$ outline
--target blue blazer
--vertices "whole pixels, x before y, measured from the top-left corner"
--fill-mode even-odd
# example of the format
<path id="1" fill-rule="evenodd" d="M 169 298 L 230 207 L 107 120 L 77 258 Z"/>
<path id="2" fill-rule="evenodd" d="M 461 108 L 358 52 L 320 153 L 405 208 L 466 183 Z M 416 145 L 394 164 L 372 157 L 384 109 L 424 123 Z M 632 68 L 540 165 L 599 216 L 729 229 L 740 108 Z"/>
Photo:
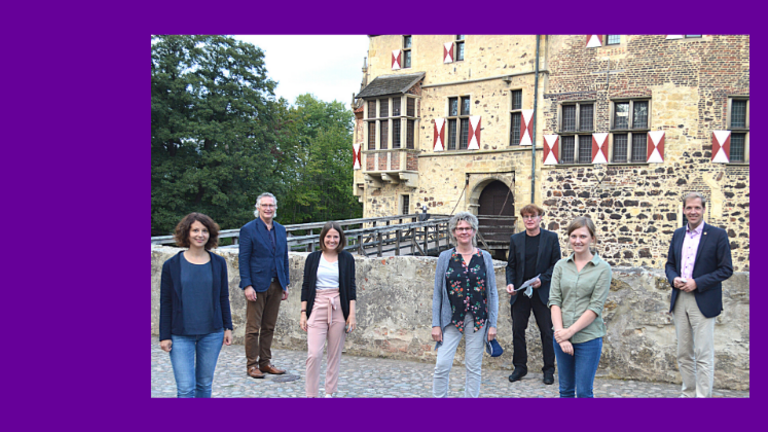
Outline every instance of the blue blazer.
<path id="1" fill-rule="evenodd" d="M 537 289 L 533 289 L 534 294 L 537 294 L 545 305 L 548 304 L 549 299 L 550 285 L 555 264 L 562 258 L 557 234 L 542 228 L 540 241 L 535 269 L 536 273 L 540 274 L 541 286 Z M 526 232 L 522 231 L 511 236 L 508 257 L 508 264 L 506 268 L 506 276 L 507 284 L 513 284 L 515 288 L 519 288 L 524 282 L 525 260 L 525 240 Z M 523 291 L 519 291 L 517 295 L 511 296 L 510 304 L 514 304 L 517 298 L 521 295 Z"/>
<path id="2" fill-rule="evenodd" d="M 242 227 L 239 234 L 239 256 L 240 288 L 244 289 L 251 285 L 256 292 L 264 292 L 268 290 L 272 277 L 269 271 L 272 262 L 274 261 L 280 286 L 285 290 L 290 283 L 289 274 L 287 239 L 285 227 L 273 220 L 273 227 L 276 237 L 276 246 L 274 252 L 267 227 L 261 219 L 257 218 L 249 222 Z"/>
<path id="3" fill-rule="evenodd" d="M 703 222 L 704 226 L 698 248 L 692 274 L 697 286 L 693 293 L 700 311 L 705 317 L 710 318 L 718 316 L 722 310 L 722 281 L 727 279 L 733 274 L 733 270 L 730 245 L 726 231 Z M 675 230 L 669 249 L 665 272 L 672 289 L 670 312 L 673 311 L 679 289 L 674 288 L 673 280 L 681 275 L 682 251 L 686 227 Z"/>
<path id="4" fill-rule="evenodd" d="M 163 263 L 161 278 L 160 305 L 159 341 L 171 339 L 171 334 L 184 335 L 184 319 L 181 301 L 182 290 L 181 279 L 181 257 L 182 251 Z M 209 252 L 213 276 L 212 299 L 215 317 L 221 317 L 223 328 L 233 330 L 230 311 L 228 278 L 226 262 L 223 257 Z"/>

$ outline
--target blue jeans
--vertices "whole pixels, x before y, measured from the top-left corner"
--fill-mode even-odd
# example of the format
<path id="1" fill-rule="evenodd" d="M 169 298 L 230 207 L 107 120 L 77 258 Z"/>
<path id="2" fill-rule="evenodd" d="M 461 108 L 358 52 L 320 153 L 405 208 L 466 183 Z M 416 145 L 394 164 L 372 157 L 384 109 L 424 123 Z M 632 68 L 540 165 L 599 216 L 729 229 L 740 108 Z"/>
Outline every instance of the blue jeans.
<path id="1" fill-rule="evenodd" d="M 172 345 L 170 353 L 170 357 L 177 386 L 177 397 L 182 398 L 211 398 L 213 377 L 219 354 L 223 344 L 224 330 L 221 331 L 204 335 L 195 335 L 189 336 L 171 335 Z"/>
<path id="2" fill-rule="evenodd" d="M 561 398 L 573 398 L 576 392 L 578 398 L 593 398 L 593 384 L 601 355 L 602 347 L 602 338 L 597 338 L 583 343 L 573 344 L 574 355 L 572 356 L 563 352 L 558 343 L 554 341 L 554 346 L 558 372 L 559 390 Z"/>

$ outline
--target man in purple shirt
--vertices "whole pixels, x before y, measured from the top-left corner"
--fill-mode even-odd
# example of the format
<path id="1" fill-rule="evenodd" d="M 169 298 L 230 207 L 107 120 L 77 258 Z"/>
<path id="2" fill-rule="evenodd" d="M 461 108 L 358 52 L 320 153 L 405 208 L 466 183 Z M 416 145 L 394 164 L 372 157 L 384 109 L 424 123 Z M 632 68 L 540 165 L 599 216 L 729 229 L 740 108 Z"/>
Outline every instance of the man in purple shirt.
<path id="1" fill-rule="evenodd" d="M 703 215 L 706 207 L 706 199 L 701 193 L 691 192 L 683 197 L 683 212 L 688 221 L 687 226 L 678 229 L 674 232 L 665 269 L 667 278 L 672 287 L 670 311 L 673 315 L 678 342 L 677 353 L 678 364 L 682 379 L 682 397 L 711 397 L 714 377 L 714 332 L 715 320 L 722 310 L 722 282 L 730 277 L 733 271 L 730 245 L 726 231 L 703 222 Z"/>

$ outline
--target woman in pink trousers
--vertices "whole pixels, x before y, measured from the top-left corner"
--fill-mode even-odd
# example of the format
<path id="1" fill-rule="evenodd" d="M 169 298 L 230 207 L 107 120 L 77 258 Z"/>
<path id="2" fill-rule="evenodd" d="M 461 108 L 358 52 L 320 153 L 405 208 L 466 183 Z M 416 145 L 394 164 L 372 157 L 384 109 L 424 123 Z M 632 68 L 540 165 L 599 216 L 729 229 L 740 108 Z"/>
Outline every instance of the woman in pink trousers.
<path id="1" fill-rule="evenodd" d="M 344 250 L 347 241 L 338 222 L 327 222 L 320 233 L 320 251 L 313 252 L 306 258 L 301 296 L 301 314 L 300 325 L 303 330 L 308 332 L 308 357 L 306 363 L 306 397 L 318 397 L 321 364 L 324 346 L 328 342 L 328 356 L 326 376 L 325 397 L 332 397 L 337 390 L 340 361 L 346 334 L 356 329 L 355 308 L 356 299 L 355 264 L 353 256 Z"/>

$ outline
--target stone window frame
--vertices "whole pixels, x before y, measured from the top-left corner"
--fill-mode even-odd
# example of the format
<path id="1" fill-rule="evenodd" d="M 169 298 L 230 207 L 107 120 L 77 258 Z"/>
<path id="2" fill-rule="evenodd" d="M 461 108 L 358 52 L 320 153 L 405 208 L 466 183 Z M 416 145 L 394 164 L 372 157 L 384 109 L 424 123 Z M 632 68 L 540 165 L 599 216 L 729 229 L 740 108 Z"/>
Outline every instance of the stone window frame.
<path id="1" fill-rule="evenodd" d="M 588 136 L 590 152 L 591 154 L 591 146 L 592 134 L 595 133 L 595 116 L 597 101 L 593 99 L 588 100 L 564 101 L 558 105 L 558 133 L 560 136 L 560 157 L 559 164 L 567 165 L 592 164 L 591 156 L 589 161 L 585 162 L 580 160 L 579 156 L 579 144 L 581 140 L 586 140 Z M 563 108 L 571 106 L 575 106 L 574 130 L 564 130 L 564 123 Z M 591 128 L 586 128 L 582 129 L 581 112 L 581 106 L 592 105 L 592 117 Z M 566 139 L 573 137 L 574 145 L 573 156 L 573 160 L 566 161 L 565 143 Z"/>
<path id="2" fill-rule="evenodd" d="M 405 69 L 412 68 L 412 55 L 413 39 L 413 35 L 403 35 L 402 40 L 402 60 L 401 69 Z"/>
<path id="3" fill-rule="evenodd" d="M 444 146 L 446 151 L 459 151 L 468 150 L 468 146 L 469 138 L 468 134 L 469 124 L 469 118 L 471 114 L 472 100 L 471 94 L 460 94 L 446 97 L 446 111 L 447 113 L 445 125 L 446 131 L 446 142 Z M 457 108 L 456 115 L 451 114 L 451 100 L 457 100 Z M 451 121 L 455 121 L 455 140 L 451 141 Z M 465 113 L 462 109 L 464 100 L 467 100 L 468 109 Z M 462 137 L 466 136 L 466 142 L 462 149 Z"/>
<path id="4" fill-rule="evenodd" d="M 525 95 L 522 88 L 510 90 L 510 122 L 509 135 L 510 139 L 509 146 L 518 146 L 520 142 L 520 132 L 522 125 L 522 108 L 524 104 L 524 99 Z M 519 107 L 516 107 L 514 102 L 515 98 L 514 94 L 518 92 L 520 93 L 520 103 Z M 514 118 L 518 117 L 518 124 L 517 133 L 515 133 L 514 123 L 515 124 Z"/>
<path id="5" fill-rule="evenodd" d="M 750 107 L 749 96 L 745 95 L 730 95 L 727 100 L 726 120 L 727 130 L 731 131 L 731 158 L 730 163 L 739 164 L 747 164 L 749 161 L 749 127 Z M 732 105 L 734 100 L 739 101 L 746 101 L 745 126 L 741 126 L 733 127 L 732 122 Z M 743 160 L 733 160 L 734 151 L 734 135 L 744 135 Z"/>
<path id="6" fill-rule="evenodd" d="M 621 43 L 621 35 L 605 35 L 605 44 L 606 46 L 611 45 L 620 45 Z M 618 40 L 612 43 L 611 42 L 611 37 L 613 36 L 618 38 Z"/>
<path id="7" fill-rule="evenodd" d="M 408 215 L 410 210 L 410 195 L 408 194 L 402 194 L 400 197 L 400 214 L 403 215 Z"/>
<path id="8" fill-rule="evenodd" d="M 378 98 L 365 101 L 365 109 L 364 116 L 367 128 L 366 135 L 366 150 L 381 150 L 405 148 L 414 150 L 416 142 L 416 135 L 415 130 L 419 119 L 415 107 L 417 97 L 410 95 L 404 94 L 394 96 Z M 414 99 L 414 110 L 413 115 L 408 115 L 408 99 Z M 384 104 L 386 104 L 386 117 L 382 117 Z M 372 106 L 374 107 L 374 115 L 369 114 Z M 394 130 L 399 121 L 399 131 Z M 371 138 L 375 140 L 371 146 Z"/>
<path id="9" fill-rule="evenodd" d="M 465 60 L 466 52 L 466 35 L 456 35 L 454 43 L 454 50 L 455 56 L 454 62 L 463 61 Z M 461 46 L 461 51 L 460 49 Z"/>
<path id="10" fill-rule="evenodd" d="M 647 146 L 648 134 L 651 130 L 652 126 L 652 101 L 651 97 L 634 97 L 632 98 L 612 98 L 610 102 L 609 119 L 610 125 L 608 162 L 612 164 L 632 164 L 647 163 Z M 623 104 L 629 103 L 628 119 L 626 128 L 617 128 L 615 125 L 615 118 L 616 104 Z M 648 107 L 647 110 L 646 126 L 635 126 L 634 122 L 635 102 L 646 102 Z M 619 135 L 626 135 L 626 160 L 616 160 L 616 137 Z M 639 138 L 638 134 L 642 134 L 640 141 L 644 143 L 644 149 L 639 152 L 633 152 L 633 144 L 635 139 Z M 633 155 L 639 155 L 640 159 L 633 160 Z"/>

